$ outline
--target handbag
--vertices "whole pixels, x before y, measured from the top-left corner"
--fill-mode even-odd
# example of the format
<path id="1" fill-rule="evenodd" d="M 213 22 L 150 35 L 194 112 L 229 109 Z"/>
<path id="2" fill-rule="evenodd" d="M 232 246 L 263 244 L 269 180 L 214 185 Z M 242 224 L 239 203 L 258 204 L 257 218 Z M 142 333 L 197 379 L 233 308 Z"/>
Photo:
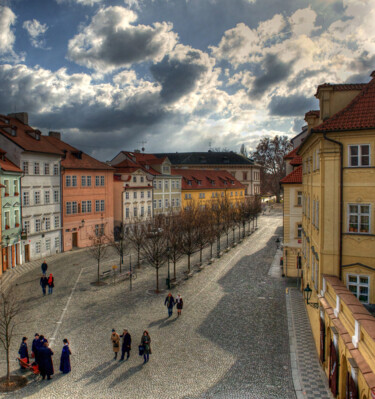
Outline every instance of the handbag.
<path id="1" fill-rule="evenodd" d="M 144 346 L 143 345 L 139 345 L 138 347 L 139 351 L 139 356 L 143 356 L 144 352 Z"/>

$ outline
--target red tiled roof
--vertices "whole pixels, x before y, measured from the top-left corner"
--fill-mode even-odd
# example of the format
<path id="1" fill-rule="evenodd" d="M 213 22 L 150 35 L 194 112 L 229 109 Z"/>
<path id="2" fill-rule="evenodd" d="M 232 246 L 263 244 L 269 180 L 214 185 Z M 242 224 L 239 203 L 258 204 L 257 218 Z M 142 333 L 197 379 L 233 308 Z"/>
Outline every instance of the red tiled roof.
<path id="1" fill-rule="evenodd" d="M 131 158 L 132 159 L 126 159 L 115 165 L 112 166 L 120 172 L 125 173 L 132 173 L 140 169 L 145 172 L 155 176 L 156 175 L 160 175 L 160 173 L 151 167 L 147 168 L 149 162 L 145 160 L 148 158 L 148 155 L 151 155 L 150 160 L 154 160 L 155 156 L 150 154 L 144 154 L 134 153 L 122 151 L 123 154 Z M 145 159 L 142 161 L 136 161 L 138 160 L 133 161 L 133 157 L 137 159 L 137 155 L 143 155 L 146 157 L 138 157 Z"/>
<path id="2" fill-rule="evenodd" d="M 191 169 L 172 169 L 172 175 L 177 175 L 182 176 L 182 182 L 181 186 L 182 190 L 192 190 L 215 189 L 231 189 L 235 188 L 244 190 L 245 186 L 235 179 L 232 174 L 224 170 L 205 170 L 201 169 L 197 170 Z M 189 186 L 188 181 L 192 182 Z"/>
<path id="3" fill-rule="evenodd" d="M 47 136 L 43 136 L 40 131 L 29 126 L 24 124 L 16 118 L 8 116 L 0 115 L 0 133 L 14 143 L 26 151 L 46 153 L 62 155 L 62 152 L 53 145 L 47 140 Z M 16 136 L 12 136 L 10 132 L 12 128 L 16 128 Z M 40 141 L 30 135 L 36 133 L 40 135 Z"/>
<path id="4" fill-rule="evenodd" d="M 280 183 L 285 184 L 302 184 L 302 166 L 298 166 L 298 167 L 280 181 Z"/>
<path id="5" fill-rule="evenodd" d="M 339 91 L 358 90 L 362 90 L 366 85 L 366 83 L 357 83 L 339 84 L 335 84 L 325 83 L 323 84 L 322 84 L 317 87 L 317 91 L 315 95 L 316 97 L 320 88 L 327 88 L 329 87 L 333 89 L 333 91 Z"/>
<path id="6" fill-rule="evenodd" d="M 283 159 L 293 159 L 296 155 L 299 148 L 299 146 L 295 148 L 283 157 L 285 158 Z"/>
<path id="7" fill-rule="evenodd" d="M 65 169 L 71 169 L 110 170 L 114 168 L 102 162 L 101 162 L 79 150 L 65 142 L 55 137 L 51 136 L 45 136 L 46 141 L 59 150 L 64 154 L 61 164 Z"/>
<path id="8" fill-rule="evenodd" d="M 290 165 L 297 166 L 302 165 L 302 157 L 300 156 L 296 156 L 290 161 Z"/>
<path id="9" fill-rule="evenodd" d="M 0 162 L 0 166 L 3 170 L 11 172 L 17 172 L 22 173 L 23 171 L 19 168 L 17 166 L 4 156 L 7 153 L 4 150 L 0 149 L 0 155 L 1 153 Z M 2 159 L 2 157 L 3 155 L 4 157 L 4 159 Z"/>
<path id="10" fill-rule="evenodd" d="M 373 72 L 373 78 L 369 83 L 364 86 L 362 90 L 347 106 L 319 125 L 311 130 L 315 132 L 343 131 L 365 129 L 375 129 L 375 76 Z"/>
<path id="11" fill-rule="evenodd" d="M 311 116 L 315 116 L 319 118 L 320 116 L 320 110 L 312 110 L 308 111 L 306 114 L 305 112 L 305 117 Z"/>

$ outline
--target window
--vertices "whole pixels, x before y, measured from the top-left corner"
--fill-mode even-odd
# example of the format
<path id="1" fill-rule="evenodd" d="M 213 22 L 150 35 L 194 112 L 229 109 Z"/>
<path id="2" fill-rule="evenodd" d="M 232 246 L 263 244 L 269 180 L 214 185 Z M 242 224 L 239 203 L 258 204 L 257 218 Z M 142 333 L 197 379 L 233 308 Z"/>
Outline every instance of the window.
<path id="1" fill-rule="evenodd" d="M 4 180 L 5 190 L 5 195 L 8 196 L 9 196 L 10 191 L 9 186 L 9 180 Z"/>
<path id="2" fill-rule="evenodd" d="M 87 176 L 87 187 L 91 187 L 91 176 Z"/>
<path id="3" fill-rule="evenodd" d="M 247 172 L 243 172 L 243 180 L 245 180 L 246 182 L 247 178 Z"/>
<path id="4" fill-rule="evenodd" d="M 59 190 L 54 190 L 54 202 L 57 203 L 59 202 Z"/>
<path id="5" fill-rule="evenodd" d="M 14 214 L 15 222 L 15 227 L 18 227 L 20 223 L 20 215 L 19 210 L 15 210 Z"/>
<path id="6" fill-rule="evenodd" d="M 180 185 L 179 181 L 176 181 L 176 189 L 179 189 Z"/>
<path id="7" fill-rule="evenodd" d="M 313 201 L 312 217 L 312 225 L 315 226 L 315 222 L 316 210 L 316 203 L 314 199 Z"/>
<path id="8" fill-rule="evenodd" d="M 144 215 L 144 206 L 141 206 L 141 212 L 140 216 L 143 217 Z"/>
<path id="9" fill-rule="evenodd" d="M 50 230 L 51 228 L 51 222 L 49 217 L 48 217 L 46 218 L 45 219 L 45 230 Z"/>
<path id="10" fill-rule="evenodd" d="M 176 197 L 176 207 L 179 207 L 180 206 L 179 201 L 178 197 L 177 199 Z"/>
<path id="11" fill-rule="evenodd" d="M 70 187 L 71 185 L 71 176 L 66 176 L 65 183 L 66 187 Z"/>
<path id="12" fill-rule="evenodd" d="M 188 199 L 188 195 L 189 194 L 185 193 L 185 199 Z"/>
<path id="13" fill-rule="evenodd" d="M 87 213 L 87 201 L 82 201 L 81 203 L 81 207 L 82 213 Z"/>
<path id="14" fill-rule="evenodd" d="M 141 194 L 141 198 L 144 198 L 144 192 L 142 190 Z"/>
<path id="15" fill-rule="evenodd" d="M 100 176 L 95 176 L 95 184 L 96 186 L 100 186 Z"/>
<path id="16" fill-rule="evenodd" d="M 36 254 L 40 254 L 41 252 L 41 242 L 39 241 L 35 243 L 35 250 Z"/>
<path id="17" fill-rule="evenodd" d="M 105 176 L 100 176 L 100 184 L 101 186 L 105 186 Z"/>
<path id="18" fill-rule="evenodd" d="M 72 206 L 71 202 L 66 202 L 66 214 L 69 215 L 72 213 Z"/>
<path id="19" fill-rule="evenodd" d="M 82 187 L 86 187 L 86 176 L 81 176 L 81 185 Z"/>
<path id="20" fill-rule="evenodd" d="M 35 222 L 35 232 L 40 232 L 41 230 L 41 221 L 40 219 L 36 219 Z"/>
<path id="21" fill-rule="evenodd" d="M 364 233 L 370 233 L 370 205 L 349 204 L 349 232 Z"/>
<path id="22" fill-rule="evenodd" d="M 136 190 L 133 194 L 133 198 L 136 199 L 137 199 L 137 194 Z"/>
<path id="23" fill-rule="evenodd" d="M 49 191 L 45 191 L 44 196 L 44 202 L 45 204 L 49 204 L 50 202 L 50 193 Z"/>
<path id="24" fill-rule="evenodd" d="M 162 208 L 162 200 L 159 200 L 159 208 Z"/>
<path id="25" fill-rule="evenodd" d="M 10 228 L 10 213 L 11 212 L 7 211 L 5 213 L 5 228 L 8 229 Z"/>
<path id="26" fill-rule="evenodd" d="M 58 251 L 60 248 L 60 242 L 59 237 L 55 237 L 55 247 Z"/>
<path id="27" fill-rule="evenodd" d="M 105 202 L 106 201 L 102 200 L 100 202 L 100 210 L 103 211 L 105 210 Z"/>
<path id="28" fill-rule="evenodd" d="M 45 242 L 46 246 L 46 250 L 49 251 L 51 248 L 51 241 L 49 237 L 48 240 L 47 238 Z"/>
<path id="29" fill-rule="evenodd" d="M 72 214 L 77 214 L 78 212 L 78 206 L 76 201 L 73 201 L 72 204 Z"/>
<path id="30" fill-rule="evenodd" d="M 77 187 L 77 176 L 72 176 L 72 187 Z"/>
<path id="31" fill-rule="evenodd" d="M 142 175 L 140 178 L 140 182 L 143 183 L 144 182 L 144 178 Z"/>
<path id="32" fill-rule="evenodd" d="M 205 197 L 205 193 L 199 193 L 199 197 L 200 199 L 204 199 Z"/>
<path id="33" fill-rule="evenodd" d="M 29 198 L 29 192 L 23 192 L 23 205 L 25 206 L 29 206 L 30 203 Z"/>
<path id="34" fill-rule="evenodd" d="M 155 200 L 153 200 L 153 207 L 155 210 L 157 203 L 157 201 Z"/>
<path id="35" fill-rule="evenodd" d="M 151 191 L 148 191 L 147 197 L 150 198 L 151 198 Z"/>
<path id="36" fill-rule="evenodd" d="M 53 174 L 55 175 L 59 175 L 59 166 L 58 164 L 54 164 Z"/>
<path id="37" fill-rule="evenodd" d="M 59 228 L 60 226 L 60 218 L 57 214 L 57 216 L 54 216 L 54 226 L 55 228 Z"/>
<path id="38" fill-rule="evenodd" d="M 23 164 L 22 168 L 24 172 L 25 175 L 28 175 L 29 173 L 29 162 L 27 161 L 23 161 L 22 166 Z"/>
<path id="39" fill-rule="evenodd" d="M 40 166 L 39 162 L 35 162 L 34 165 L 34 175 L 39 175 L 40 173 Z"/>
<path id="40" fill-rule="evenodd" d="M 13 180 L 13 193 L 14 195 L 18 195 L 19 193 L 19 187 L 18 180 Z"/>
<path id="41" fill-rule="evenodd" d="M 156 180 L 153 180 L 153 186 L 156 190 L 157 187 L 157 183 Z"/>
<path id="42" fill-rule="evenodd" d="M 148 207 L 147 214 L 150 215 L 151 215 L 151 207 L 149 204 Z"/>
<path id="43" fill-rule="evenodd" d="M 369 166 L 370 164 L 370 145 L 350 145 L 349 148 L 349 166 L 352 167 L 356 167 Z"/>
<path id="44" fill-rule="evenodd" d="M 310 197 L 308 197 L 307 202 L 307 217 L 310 218 Z"/>
<path id="45" fill-rule="evenodd" d="M 23 223 L 23 228 L 26 234 L 29 234 L 30 232 L 30 221 L 26 220 Z"/>
<path id="46" fill-rule="evenodd" d="M 169 169 L 170 171 L 169 166 L 164 166 L 163 164 L 163 173 L 169 173 Z"/>
<path id="47" fill-rule="evenodd" d="M 137 217 L 137 207 L 134 207 L 133 210 L 134 217 Z"/>
<path id="48" fill-rule="evenodd" d="M 175 207 L 175 200 L 173 197 L 171 201 L 171 206 L 174 207 Z"/>
<path id="49" fill-rule="evenodd" d="M 169 206 L 169 204 L 168 199 L 165 199 L 165 208 L 168 208 Z"/>
<path id="50" fill-rule="evenodd" d="M 95 202 L 95 212 L 99 212 L 100 210 L 100 202 L 101 201 L 97 200 Z"/>
<path id="51" fill-rule="evenodd" d="M 233 192 L 231 192 L 230 196 L 232 197 L 233 196 Z"/>
<path id="52" fill-rule="evenodd" d="M 302 238 L 302 224 L 298 224 L 297 227 L 297 237 L 298 239 Z"/>
<path id="53" fill-rule="evenodd" d="M 35 192 L 34 193 L 34 204 L 36 205 L 40 204 L 40 193 L 41 192 L 37 191 Z"/>
<path id="54" fill-rule="evenodd" d="M 303 192 L 299 191 L 297 193 L 297 206 L 301 206 L 302 204 L 302 193 Z"/>
<path id="55" fill-rule="evenodd" d="M 135 176 L 133 176 L 133 182 L 137 183 L 135 182 L 137 182 L 137 177 Z"/>
<path id="56" fill-rule="evenodd" d="M 347 286 L 348 288 L 362 303 L 367 304 L 369 303 L 369 277 L 367 276 L 362 275 L 348 274 L 347 277 Z"/>
<path id="57" fill-rule="evenodd" d="M 162 180 L 158 181 L 158 189 L 162 189 L 162 181 L 160 181 Z"/>
<path id="58" fill-rule="evenodd" d="M 50 167 L 49 163 L 45 163 L 44 166 L 44 173 L 45 175 L 49 175 L 50 173 Z"/>
<path id="59" fill-rule="evenodd" d="M 165 180 L 165 190 L 168 190 L 168 180 Z"/>
<path id="60" fill-rule="evenodd" d="M 125 211 L 125 217 L 128 218 L 129 218 L 129 214 L 130 214 L 129 208 L 126 208 Z"/>
<path id="61" fill-rule="evenodd" d="M 315 225 L 316 228 L 319 229 L 319 202 L 317 199 L 316 204 L 316 210 Z"/>
<path id="62" fill-rule="evenodd" d="M 126 192 L 125 194 L 125 198 L 128 199 L 129 199 L 129 192 Z"/>
<path id="63" fill-rule="evenodd" d="M 316 170 L 319 170 L 320 168 L 320 151 L 318 148 L 316 151 Z"/>
<path id="64" fill-rule="evenodd" d="M 171 188 L 174 189 L 175 187 L 175 182 L 173 179 L 171 183 Z"/>
<path id="65" fill-rule="evenodd" d="M 238 196 L 238 192 L 235 192 L 235 196 Z"/>

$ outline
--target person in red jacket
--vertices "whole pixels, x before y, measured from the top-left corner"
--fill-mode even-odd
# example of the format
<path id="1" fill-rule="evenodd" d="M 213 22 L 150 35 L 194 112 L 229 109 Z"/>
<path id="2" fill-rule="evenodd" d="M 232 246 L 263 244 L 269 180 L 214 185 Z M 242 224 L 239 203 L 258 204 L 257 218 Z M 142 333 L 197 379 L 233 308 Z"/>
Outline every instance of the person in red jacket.
<path id="1" fill-rule="evenodd" d="M 53 273 L 51 273 L 48 278 L 48 294 L 52 294 L 53 293 L 54 283 L 54 278 L 52 274 Z"/>

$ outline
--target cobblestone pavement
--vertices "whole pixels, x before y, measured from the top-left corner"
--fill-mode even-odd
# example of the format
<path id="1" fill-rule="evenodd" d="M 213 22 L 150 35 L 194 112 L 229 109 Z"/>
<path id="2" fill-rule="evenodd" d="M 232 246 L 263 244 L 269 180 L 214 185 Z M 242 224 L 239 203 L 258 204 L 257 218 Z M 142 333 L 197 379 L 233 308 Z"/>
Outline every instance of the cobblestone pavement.
<path id="1" fill-rule="evenodd" d="M 287 315 L 285 299 L 286 279 L 272 277 L 268 274 L 276 249 L 275 239 L 281 232 L 282 216 L 276 211 L 260 218 L 258 230 L 221 258 L 172 290 L 174 294 L 181 293 L 185 303 L 182 316 L 167 318 L 167 311 L 163 305 L 165 293 L 157 295 L 153 293 L 155 270 L 148 267 L 142 267 L 130 293 L 128 281 L 97 288 L 89 284 L 95 280 L 96 269 L 88 251 L 66 254 L 49 261 L 49 269 L 56 277 L 56 287 L 53 295 L 42 297 L 39 283 L 39 265 L 17 277 L 15 287 L 22 302 L 25 322 L 22 333 L 31 339 L 36 331 L 53 339 L 55 375 L 51 381 L 34 381 L 21 391 L 11 394 L 11 398 L 128 398 L 141 399 L 266 398 L 295 398 L 290 363 Z M 133 345 L 130 359 L 125 362 L 114 361 L 110 338 L 112 327 L 120 331 L 127 327 L 132 335 Z M 60 376 L 58 369 L 62 340 L 65 336 L 70 340 L 72 353 L 72 373 Z M 136 352 L 144 328 L 151 334 L 153 353 L 150 357 L 150 362 L 145 365 Z M 114 263 L 115 257 L 107 260 L 104 269 Z M 16 341 L 13 353 L 17 353 L 19 341 Z M 180 275 L 187 262 L 179 267 Z M 167 272 L 165 267 L 160 282 Z"/>

